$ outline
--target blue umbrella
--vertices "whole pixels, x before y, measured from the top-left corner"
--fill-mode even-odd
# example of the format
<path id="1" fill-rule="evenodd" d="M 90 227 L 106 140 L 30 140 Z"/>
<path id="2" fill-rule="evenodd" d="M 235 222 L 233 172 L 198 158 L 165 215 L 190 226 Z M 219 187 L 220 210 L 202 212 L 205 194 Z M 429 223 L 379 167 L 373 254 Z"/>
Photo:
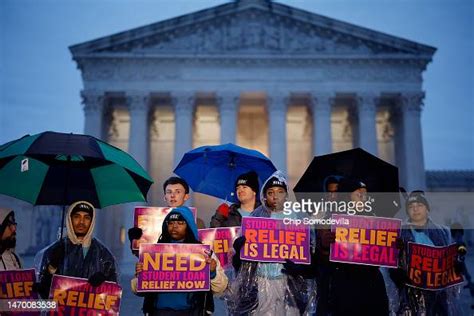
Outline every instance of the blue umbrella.
<path id="1" fill-rule="evenodd" d="M 262 184 L 276 169 L 272 162 L 264 155 L 258 151 L 241 147 L 230 143 L 227 144 L 214 146 L 203 146 L 190 151 L 185 154 L 174 171 L 174 173 L 185 179 L 193 191 L 213 196 L 233 202 L 238 201 L 234 195 L 235 188 L 234 185 L 239 175 L 254 170 L 258 175 Z"/>

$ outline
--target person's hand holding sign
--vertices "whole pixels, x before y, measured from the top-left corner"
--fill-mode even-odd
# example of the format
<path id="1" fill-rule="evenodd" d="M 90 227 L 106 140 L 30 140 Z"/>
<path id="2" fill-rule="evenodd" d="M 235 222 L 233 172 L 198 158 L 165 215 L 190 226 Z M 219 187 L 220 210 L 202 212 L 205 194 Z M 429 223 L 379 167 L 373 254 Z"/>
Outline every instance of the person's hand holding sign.
<path id="1" fill-rule="evenodd" d="M 211 257 L 213 253 L 211 249 L 209 252 L 206 252 L 207 257 L 206 259 L 206 263 L 209 264 L 210 264 L 210 269 L 211 275 L 216 272 L 217 264 L 216 260 Z"/>
<path id="2" fill-rule="evenodd" d="M 139 273 L 143 271 L 143 264 L 142 262 L 138 262 L 136 263 L 135 276 L 137 277 Z"/>

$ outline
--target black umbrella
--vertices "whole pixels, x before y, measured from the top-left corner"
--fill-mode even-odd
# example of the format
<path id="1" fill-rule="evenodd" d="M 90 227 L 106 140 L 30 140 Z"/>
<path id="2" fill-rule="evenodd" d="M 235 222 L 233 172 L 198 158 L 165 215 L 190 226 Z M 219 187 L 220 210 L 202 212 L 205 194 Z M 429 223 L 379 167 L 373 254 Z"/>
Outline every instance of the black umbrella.
<path id="1" fill-rule="evenodd" d="M 295 193 L 315 193 L 325 192 L 325 185 L 329 177 L 342 178 L 351 178 L 359 180 L 366 184 L 368 192 L 372 193 L 377 192 L 379 203 L 377 203 L 377 216 L 393 216 L 398 210 L 400 204 L 399 191 L 399 187 L 398 168 L 367 152 L 360 148 L 350 150 L 314 157 L 307 169 L 294 188 Z"/>

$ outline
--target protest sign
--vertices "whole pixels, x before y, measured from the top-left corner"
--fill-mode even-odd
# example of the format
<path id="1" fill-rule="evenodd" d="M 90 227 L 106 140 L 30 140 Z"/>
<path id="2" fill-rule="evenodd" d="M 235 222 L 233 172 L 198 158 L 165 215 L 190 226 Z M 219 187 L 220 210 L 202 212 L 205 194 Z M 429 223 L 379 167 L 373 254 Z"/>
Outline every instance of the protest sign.
<path id="1" fill-rule="evenodd" d="M 459 284 L 463 282 L 463 276 L 457 273 L 455 267 L 457 255 L 457 248 L 456 244 L 442 247 L 430 246 L 408 242 L 408 276 L 410 280 L 410 286 L 430 290 L 439 290 Z"/>
<path id="2" fill-rule="evenodd" d="M 177 292 L 208 291 L 210 288 L 210 266 L 205 261 L 210 251 L 210 246 L 201 244 L 163 243 L 158 244 L 141 244 L 139 252 L 139 262 L 143 263 L 143 271 L 138 274 L 138 281 L 137 292 Z"/>
<path id="3" fill-rule="evenodd" d="M 368 216 L 356 216 L 335 214 L 331 217 L 337 222 L 330 228 L 336 235 L 336 242 L 331 244 L 330 253 L 330 261 L 367 265 L 391 267 L 397 267 L 398 250 L 396 246 L 396 239 L 400 236 L 401 220 L 397 219 Z"/>
<path id="4" fill-rule="evenodd" d="M 133 240 L 132 245 L 132 250 L 138 250 L 141 243 L 156 243 L 161 235 L 162 231 L 162 225 L 166 215 L 174 208 L 170 207 L 150 207 L 141 206 L 135 207 L 134 218 L 134 227 L 141 228 L 143 233 L 141 238 L 137 240 Z M 190 207 L 195 221 L 197 216 L 197 211 L 195 207 Z"/>
<path id="5" fill-rule="evenodd" d="M 310 235 L 309 226 L 301 224 L 289 224 L 285 225 L 283 220 L 257 217 L 244 217 L 242 220 L 242 236 L 246 236 L 246 241 L 241 250 L 241 259 L 250 261 L 269 262 L 278 262 L 283 263 L 287 259 L 299 264 L 310 264 Z"/>
<path id="6" fill-rule="evenodd" d="M 204 244 L 209 245 L 214 252 L 218 258 L 221 265 L 223 269 L 227 269 L 232 267 L 232 257 L 234 253 L 233 248 L 233 243 L 236 238 L 240 235 L 240 227 L 220 227 L 222 228 L 199 229 L 198 232 L 200 241 Z"/>
<path id="7" fill-rule="evenodd" d="M 95 287 L 89 284 L 86 279 L 59 275 L 54 274 L 53 277 L 49 297 L 58 303 L 58 310 L 49 312 L 49 315 L 66 315 L 71 316 L 88 315 L 118 315 L 120 310 L 120 304 L 122 293 L 122 288 L 117 283 L 109 282 L 104 282 L 99 286 Z"/>
<path id="8" fill-rule="evenodd" d="M 27 269 L 25 270 L 16 270 L 0 271 L 0 299 L 34 299 L 38 298 L 37 293 L 33 291 L 33 285 L 36 279 L 35 276 L 35 269 Z"/>

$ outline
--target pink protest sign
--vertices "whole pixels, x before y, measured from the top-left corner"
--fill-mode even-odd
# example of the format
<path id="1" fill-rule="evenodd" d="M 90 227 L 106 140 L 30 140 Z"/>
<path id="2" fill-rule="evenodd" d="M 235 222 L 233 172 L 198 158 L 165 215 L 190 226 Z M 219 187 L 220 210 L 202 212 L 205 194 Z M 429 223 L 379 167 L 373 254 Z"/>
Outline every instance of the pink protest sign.
<path id="1" fill-rule="evenodd" d="M 330 253 L 330 261 L 367 265 L 391 267 L 397 267 L 398 250 L 396 247 L 396 239 L 400 236 L 401 220 L 397 219 L 354 215 L 341 215 L 335 214 L 331 217 L 337 222 L 330 228 L 336 235 L 336 242 L 331 244 Z"/>
<path id="2" fill-rule="evenodd" d="M 18 270 L 0 271 L 0 299 L 34 299 L 38 298 L 37 293 L 33 291 L 33 285 L 36 279 L 35 276 L 35 269 L 27 269 L 25 270 Z"/>
<path id="3" fill-rule="evenodd" d="M 143 233 L 142 237 L 138 240 L 133 240 L 132 247 L 133 250 L 138 250 L 140 243 L 156 243 L 161 235 L 162 231 L 162 225 L 166 215 L 174 208 L 170 207 L 147 207 L 141 206 L 139 207 L 135 207 L 134 218 L 134 226 L 142 229 Z M 192 211 L 194 219 L 196 222 L 197 211 L 195 207 L 190 207 L 191 212 Z"/>
<path id="4" fill-rule="evenodd" d="M 221 265 L 223 269 L 227 269 L 232 267 L 233 245 L 234 240 L 240 235 L 240 227 L 222 227 L 220 228 L 199 229 L 198 232 L 200 241 L 205 244 L 210 246 L 218 258 Z"/>
<path id="5" fill-rule="evenodd" d="M 411 286 L 428 290 L 440 290 L 463 283 L 463 276 L 457 272 L 455 267 L 457 258 L 457 245 L 453 244 L 449 246 L 436 247 L 408 242 L 408 271 L 407 271 Z"/>
<path id="6" fill-rule="evenodd" d="M 206 260 L 210 251 L 210 246 L 201 244 L 163 243 L 157 244 L 141 244 L 139 252 L 139 262 L 143 263 L 143 270 L 138 276 L 138 281 L 137 292 L 179 292 L 206 291 L 210 290 L 210 267 Z"/>
<path id="7" fill-rule="evenodd" d="M 255 217 L 244 217 L 242 221 L 242 235 L 246 237 L 246 241 L 241 250 L 241 259 L 250 261 L 269 262 L 277 262 L 284 263 L 287 258 L 295 263 L 306 264 L 310 264 L 310 235 L 309 226 L 301 224 L 289 224 L 285 225 L 283 220 Z"/>
<path id="8" fill-rule="evenodd" d="M 117 283 L 109 282 L 103 282 L 100 286 L 94 287 L 87 282 L 87 279 L 58 275 L 54 275 L 52 281 L 49 297 L 58 303 L 58 310 L 49 312 L 50 315 L 119 315 L 122 292 L 122 288 Z"/>

